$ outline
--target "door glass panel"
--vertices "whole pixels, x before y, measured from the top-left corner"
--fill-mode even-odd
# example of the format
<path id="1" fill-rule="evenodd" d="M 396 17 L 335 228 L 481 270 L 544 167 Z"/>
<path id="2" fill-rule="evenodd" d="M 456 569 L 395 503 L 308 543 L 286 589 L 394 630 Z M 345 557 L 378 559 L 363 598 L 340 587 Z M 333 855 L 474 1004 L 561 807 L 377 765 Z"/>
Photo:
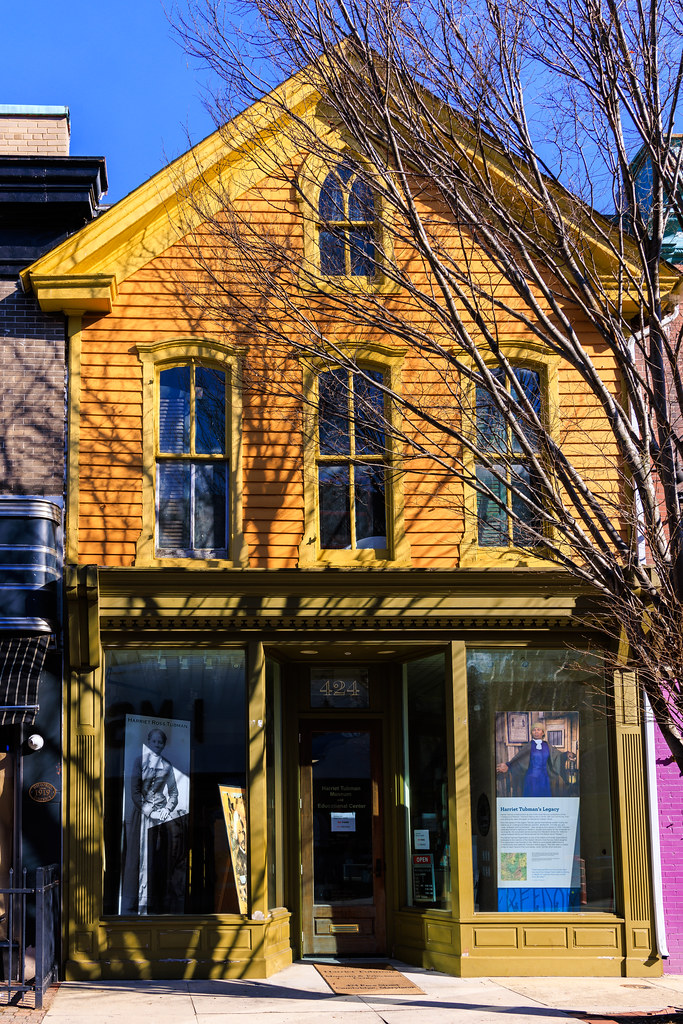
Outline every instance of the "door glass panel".
<path id="1" fill-rule="evenodd" d="M 450 847 L 448 801 L 448 776 L 445 684 L 445 656 L 440 653 L 408 663 L 406 667 L 406 695 L 405 800 L 408 816 L 410 861 L 408 865 L 408 904 L 414 906 L 450 909 Z"/>
<path id="2" fill-rule="evenodd" d="M 327 731 L 312 733 L 313 825 L 314 863 L 314 900 L 316 904 L 357 905 L 373 902 L 372 799 L 370 733 L 366 731 L 351 732 Z"/>

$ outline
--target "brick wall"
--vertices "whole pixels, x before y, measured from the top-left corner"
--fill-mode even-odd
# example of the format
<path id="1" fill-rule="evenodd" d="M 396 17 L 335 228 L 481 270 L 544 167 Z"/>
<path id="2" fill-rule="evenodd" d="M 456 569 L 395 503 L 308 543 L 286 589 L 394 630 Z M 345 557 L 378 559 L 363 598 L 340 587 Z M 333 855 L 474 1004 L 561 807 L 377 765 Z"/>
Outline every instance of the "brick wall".
<path id="1" fill-rule="evenodd" d="M 656 729 L 656 754 L 663 892 L 669 958 L 664 964 L 664 973 L 683 973 L 683 887 L 681 883 L 681 861 L 683 857 L 683 782 L 678 767 L 671 757 L 669 749 L 660 732 Z"/>
<path id="2" fill-rule="evenodd" d="M 64 474 L 65 330 L 63 318 L 43 314 L 34 298 L 23 294 L 16 282 L 0 279 L 0 385 L 3 393 L 0 408 L 0 494 L 63 495 Z"/>
<path id="3" fill-rule="evenodd" d="M 36 155 L 69 156 L 70 132 L 68 118 L 65 113 L 52 115 L 6 114 L 0 111 L 0 155 L 16 156 L 21 155 Z"/>

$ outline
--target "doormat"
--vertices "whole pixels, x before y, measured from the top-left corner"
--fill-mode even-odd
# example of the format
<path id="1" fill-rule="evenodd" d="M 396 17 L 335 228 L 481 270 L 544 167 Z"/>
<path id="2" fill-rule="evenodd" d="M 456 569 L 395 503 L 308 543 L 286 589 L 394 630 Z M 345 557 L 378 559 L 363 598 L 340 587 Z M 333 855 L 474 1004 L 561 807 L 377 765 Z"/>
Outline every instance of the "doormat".
<path id="1" fill-rule="evenodd" d="M 346 964 L 342 965 L 315 963 L 315 967 L 332 990 L 339 995 L 365 995 L 374 994 L 401 995 L 409 992 L 424 994 L 422 990 L 390 964 L 376 964 L 368 965 L 361 963 Z"/>

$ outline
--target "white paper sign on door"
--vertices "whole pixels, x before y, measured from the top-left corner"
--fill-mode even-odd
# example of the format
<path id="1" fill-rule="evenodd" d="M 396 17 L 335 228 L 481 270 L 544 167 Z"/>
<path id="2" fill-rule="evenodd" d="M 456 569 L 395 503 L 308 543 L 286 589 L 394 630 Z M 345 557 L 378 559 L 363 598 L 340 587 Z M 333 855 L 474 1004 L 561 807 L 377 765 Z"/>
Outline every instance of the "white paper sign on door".
<path id="1" fill-rule="evenodd" d="M 331 812 L 331 832 L 356 832 L 355 812 Z"/>

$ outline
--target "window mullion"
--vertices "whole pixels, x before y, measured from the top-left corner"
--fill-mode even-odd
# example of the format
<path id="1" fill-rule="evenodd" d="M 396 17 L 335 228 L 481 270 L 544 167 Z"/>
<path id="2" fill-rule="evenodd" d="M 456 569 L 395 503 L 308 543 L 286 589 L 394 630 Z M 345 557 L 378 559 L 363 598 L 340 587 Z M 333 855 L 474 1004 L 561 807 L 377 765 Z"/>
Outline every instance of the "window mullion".
<path id="1" fill-rule="evenodd" d="M 356 549 L 356 522 L 355 483 L 355 464 L 351 461 L 349 464 L 349 486 L 350 524 L 351 540 L 350 545 L 352 550 Z"/>
<path id="2" fill-rule="evenodd" d="M 504 420 L 505 426 L 505 436 L 506 440 L 505 449 L 506 454 L 505 475 L 506 484 L 510 485 L 513 483 L 512 476 L 513 440 L 512 429 L 508 418 Z M 513 543 L 513 521 L 510 514 L 512 509 L 512 494 L 509 486 L 506 486 L 505 493 L 506 521 L 507 542 L 510 547 Z M 511 384 L 506 376 L 505 385 L 505 390 L 509 395 Z"/>
<path id="3" fill-rule="evenodd" d="M 349 505 L 351 540 L 351 548 L 353 551 L 356 547 L 355 492 L 355 404 L 354 379 L 352 371 L 348 371 L 347 378 L 348 393 L 347 400 L 349 431 Z"/>
<path id="4" fill-rule="evenodd" d="M 230 500 L 230 481 L 229 474 L 230 462 L 226 460 L 224 463 L 224 472 L 226 503 L 226 509 L 224 533 L 224 546 L 226 551 L 230 552 L 229 535 L 232 512 Z"/>
<path id="5" fill-rule="evenodd" d="M 343 213 L 344 219 L 343 230 L 345 265 L 345 273 L 347 277 L 351 276 L 350 230 L 349 213 L 349 191 L 342 181 L 342 193 L 344 209 Z"/>
<path id="6" fill-rule="evenodd" d="M 347 413 L 349 428 L 349 456 L 351 460 L 355 457 L 355 399 L 353 373 L 347 370 Z"/>
<path id="7" fill-rule="evenodd" d="M 195 472 L 196 466 L 194 461 L 190 461 L 190 495 L 189 520 L 190 549 L 194 551 L 195 545 Z"/>
<path id="8" fill-rule="evenodd" d="M 190 452 L 191 456 L 195 454 L 195 402 L 196 398 L 195 391 L 195 365 L 191 362 L 190 367 Z"/>

